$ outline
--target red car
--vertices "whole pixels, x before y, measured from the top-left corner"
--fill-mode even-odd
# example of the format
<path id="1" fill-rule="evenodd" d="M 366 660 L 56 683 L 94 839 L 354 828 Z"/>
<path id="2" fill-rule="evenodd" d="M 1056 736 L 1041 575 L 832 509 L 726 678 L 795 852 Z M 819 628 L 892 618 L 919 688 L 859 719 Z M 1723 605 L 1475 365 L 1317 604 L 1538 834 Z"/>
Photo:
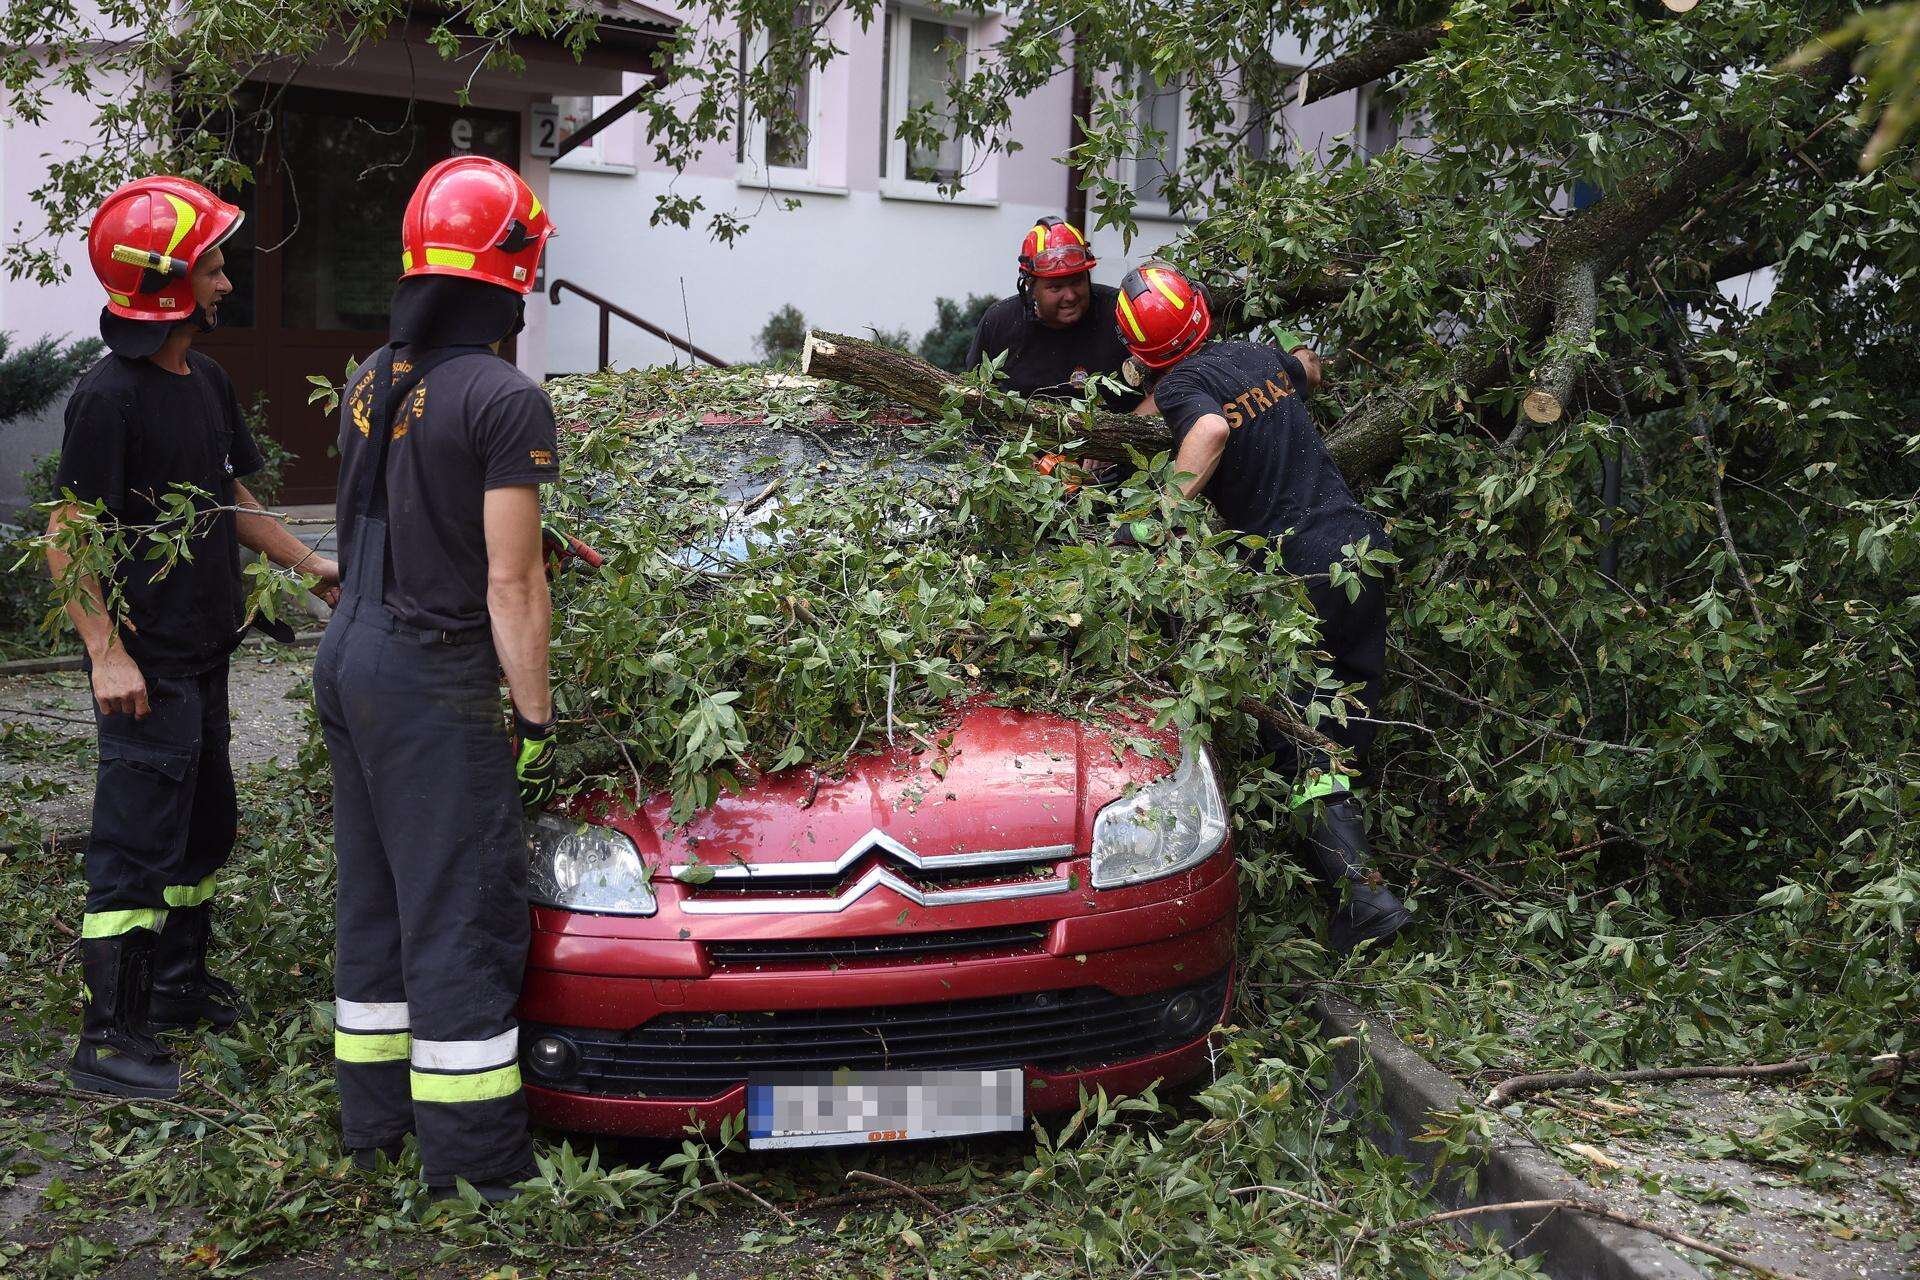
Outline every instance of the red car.
<path id="1" fill-rule="evenodd" d="M 1176 736 L 975 704 L 959 708 L 944 754 L 902 746 L 856 759 L 838 780 L 800 769 L 768 777 L 674 831 L 663 795 L 630 809 L 599 804 L 537 820 L 531 878 L 534 935 L 521 1007 L 523 1075 L 535 1118 L 562 1129 L 666 1137 L 748 1110 L 750 1085 L 825 1084 L 802 1099 L 829 1116 L 812 1126 L 767 1122 L 770 1093 L 753 1098 L 752 1145 L 811 1145 L 1023 1127 L 1022 1113 L 1075 1107 L 1083 1087 L 1123 1093 L 1191 1077 L 1205 1066 L 1208 1035 L 1227 1007 L 1234 956 L 1236 876 L 1224 795 L 1205 751 L 1181 754 Z M 834 1081 L 909 1082 L 863 1120 L 834 1119 Z M 915 1083 L 961 1080 L 959 1118 L 926 1120 Z M 1150 761 L 1118 745 L 1146 736 L 1165 751 Z M 1001 1094 L 968 1092 L 975 1080 L 999 1082 Z"/>

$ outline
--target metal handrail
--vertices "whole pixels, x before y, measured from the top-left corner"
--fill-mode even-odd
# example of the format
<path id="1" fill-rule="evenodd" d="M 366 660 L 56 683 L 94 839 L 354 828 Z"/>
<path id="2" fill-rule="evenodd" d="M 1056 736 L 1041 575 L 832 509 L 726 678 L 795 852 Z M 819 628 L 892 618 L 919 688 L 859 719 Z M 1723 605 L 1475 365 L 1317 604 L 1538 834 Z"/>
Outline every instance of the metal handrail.
<path id="1" fill-rule="evenodd" d="M 558 305 L 562 290 L 569 290 L 598 307 L 598 368 L 605 371 L 610 361 L 610 318 L 615 315 L 680 350 L 717 368 L 729 368 L 729 363 L 683 338 L 645 320 L 615 303 L 566 279 L 556 279 L 549 285 L 548 296 L 551 304 Z"/>

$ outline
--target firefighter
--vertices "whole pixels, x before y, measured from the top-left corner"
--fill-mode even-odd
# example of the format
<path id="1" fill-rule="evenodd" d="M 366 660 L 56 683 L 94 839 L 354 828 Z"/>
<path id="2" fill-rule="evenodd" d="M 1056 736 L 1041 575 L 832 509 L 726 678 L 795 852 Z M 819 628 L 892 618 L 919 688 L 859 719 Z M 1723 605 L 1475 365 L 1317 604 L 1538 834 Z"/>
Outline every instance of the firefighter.
<path id="1" fill-rule="evenodd" d="M 106 198 L 91 223 L 87 246 L 93 271 L 109 296 L 100 323 L 109 353 L 80 379 L 67 404 L 56 488 L 66 499 L 49 518 L 50 537 L 77 515 L 76 503 L 99 504 L 109 525 L 165 527 L 168 495 L 193 490 L 186 554 L 173 563 L 130 557 L 112 567 L 112 585 L 123 607 L 111 617 L 98 579 L 84 575 L 66 609 L 82 641 L 94 699 L 100 761 L 85 866 L 88 885 L 81 937 L 85 998 L 82 1028 L 68 1074 L 80 1088 L 126 1096 L 167 1098 L 179 1091 L 179 1066 L 154 1031 L 206 1024 L 225 1030 L 244 1014 L 237 992 L 208 971 L 212 897 L 236 838 L 236 797 L 229 755 L 228 662 L 245 625 L 240 546 L 319 579 L 314 591 L 329 599 L 338 567 L 305 546 L 262 509 L 242 481 L 263 464 L 225 371 L 191 344 L 216 324 L 220 301 L 231 291 L 221 247 L 243 220 L 241 211 L 189 179 L 159 175 L 130 182 Z M 66 553 L 52 546 L 47 555 L 56 578 L 70 565 Z"/>
<path id="2" fill-rule="evenodd" d="M 1082 396 L 1092 375 L 1121 376 L 1128 352 L 1110 324 L 1115 302 L 1115 289 L 1091 282 L 1091 272 L 1098 262 L 1085 238 L 1075 226 L 1055 216 L 1041 218 L 1024 236 L 1018 258 L 1019 275 L 1016 295 L 998 301 L 982 316 L 968 354 L 967 368 L 977 368 L 985 356 L 1005 356 L 999 379 L 1019 395 L 1070 399 Z M 1103 398 L 1107 407 L 1125 413 L 1140 402 L 1141 393 L 1110 391 Z"/>
<path id="3" fill-rule="evenodd" d="M 1383 525 L 1359 505 L 1310 421 L 1301 399 L 1320 384 L 1320 362 L 1310 347 L 1284 352 L 1248 342 L 1207 342 L 1213 325 L 1206 293 L 1172 267 L 1152 262 L 1125 275 L 1116 299 L 1115 324 L 1134 359 L 1150 371 L 1151 395 L 1136 412 L 1160 412 L 1173 435 L 1181 490 L 1189 497 L 1204 494 L 1232 529 L 1268 538 L 1286 571 L 1303 579 L 1336 680 L 1356 690 L 1362 714 L 1320 724 L 1321 731 L 1364 761 L 1376 730 L 1369 717 L 1382 690 L 1386 627 L 1385 581 L 1365 576 L 1357 599 L 1330 582 L 1329 566 L 1348 558 L 1347 547 L 1387 545 Z M 1294 790 L 1293 807 L 1321 801 L 1307 841 L 1314 872 L 1339 898 L 1329 940 L 1343 954 L 1369 939 L 1381 945 L 1409 923 L 1410 912 L 1374 873 L 1361 805 L 1323 752 L 1304 748 L 1262 725 L 1262 741 L 1281 769 L 1307 779 Z"/>
<path id="4" fill-rule="evenodd" d="M 553 796 L 553 714 L 547 663 L 550 617 L 537 486 L 556 478 L 556 425 L 546 392 L 496 351 L 518 329 L 552 223 L 532 189 L 506 164 L 469 154 L 439 162 L 424 175 L 404 212 L 402 274 L 393 299 L 390 341 L 351 374 L 341 407 L 338 528 L 345 572 L 342 598 L 317 656 L 314 691 L 333 768 L 337 864 L 335 1053 L 344 1143 L 364 1168 L 398 1155 L 406 1134 L 416 1134 L 427 1183 L 444 1197 L 463 1179 L 490 1201 L 508 1198 L 533 1170 L 514 1019 L 529 937 L 523 809 Z M 512 739 L 499 701 L 502 670 L 512 703 Z"/>

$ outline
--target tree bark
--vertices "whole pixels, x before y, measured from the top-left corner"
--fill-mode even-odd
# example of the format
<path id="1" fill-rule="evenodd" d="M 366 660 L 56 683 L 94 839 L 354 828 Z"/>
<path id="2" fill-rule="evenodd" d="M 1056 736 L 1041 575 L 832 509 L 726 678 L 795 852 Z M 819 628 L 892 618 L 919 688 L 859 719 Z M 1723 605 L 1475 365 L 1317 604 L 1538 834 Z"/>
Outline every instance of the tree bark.
<path id="1" fill-rule="evenodd" d="M 1044 400 L 1026 401 L 999 395 L 987 395 L 913 355 L 848 335 L 810 332 L 803 348 L 800 371 L 810 376 L 832 380 L 866 390 L 936 419 L 953 403 L 977 427 L 999 436 L 1035 432 L 1038 443 L 1046 447 L 1077 440 L 1074 453 L 1104 460 L 1126 460 L 1129 447 L 1149 456 L 1169 448 L 1172 440 L 1163 419 L 1096 410 L 1080 416 Z"/>
<path id="2" fill-rule="evenodd" d="M 1305 105 L 1352 90 L 1381 79 L 1399 68 L 1424 56 L 1439 45 L 1447 25 L 1437 22 L 1409 30 L 1389 32 L 1319 68 L 1305 70 L 1290 85 L 1288 105 Z"/>
<path id="3" fill-rule="evenodd" d="M 1093 410 L 1079 415 L 1044 400 L 1025 401 L 1004 394 L 988 395 L 912 355 L 859 338 L 815 331 L 808 334 L 801 358 L 801 372 L 866 390 L 936 419 L 953 404 L 979 429 L 998 436 L 1035 432 L 1036 444 L 1050 449 L 1072 443 L 1071 452 L 1081 457 L 1126 462 L 1131 448 L 1148 457 L 1172 447 L 1171 434 L 1162 418 Z M 1329 439 L 1329 449 L 1336 464 L 1352 480 L 1370 473 L 1363 468 L 1368 456 L 1352 444 Z"/>
<path id="4" fill-rule="evenodd" d="M 1584 368 L 1596 320 L 1597 300 L 1595 274 L 1591 264 L 1580 262 L 1571 267 L 1558 286 L 1552 336 L 1557 346 L 1536 372 L 1533 386 L 1523 401 L 1524 418 L 1532 423 L 1544 424 L 1558 421 L 1564 414 L 1580 371 Z"/>

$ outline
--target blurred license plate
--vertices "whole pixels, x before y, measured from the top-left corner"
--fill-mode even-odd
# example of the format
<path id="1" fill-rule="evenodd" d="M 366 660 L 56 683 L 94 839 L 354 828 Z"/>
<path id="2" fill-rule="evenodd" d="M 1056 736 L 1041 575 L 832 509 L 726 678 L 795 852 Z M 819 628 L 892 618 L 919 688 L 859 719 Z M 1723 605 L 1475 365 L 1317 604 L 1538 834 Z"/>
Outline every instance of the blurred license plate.
<path id="1" fill-rule="evenodd" d="M 1024 1078 L 1021 1069 L 981 1071 L 852 1071 L 755 1076 L 748 1081 L 748 1145 L 752 1148 L 771 1148 L 846 1145 L 1024 1130 Z"/>

